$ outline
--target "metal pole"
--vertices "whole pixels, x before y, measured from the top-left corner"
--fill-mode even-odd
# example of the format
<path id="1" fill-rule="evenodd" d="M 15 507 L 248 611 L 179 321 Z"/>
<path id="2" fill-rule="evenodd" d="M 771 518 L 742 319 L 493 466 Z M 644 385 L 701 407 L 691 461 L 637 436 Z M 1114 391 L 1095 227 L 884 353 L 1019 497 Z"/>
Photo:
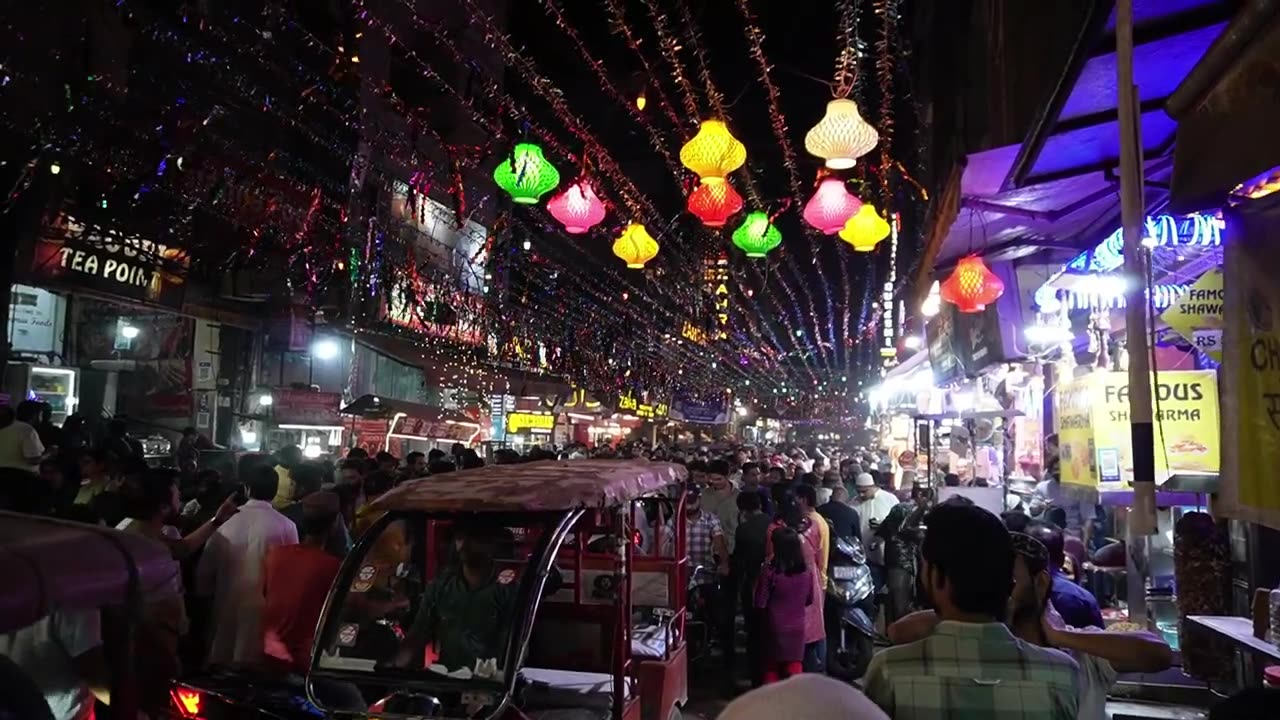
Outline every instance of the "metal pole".
<path id="1" fill-rule="evenodd" d="M 1155 532 L 1155 480 L 1151 385 L 1147 337 L 1144 253 L 1141 243 L 1145 217 L 1142 150 L 1138 120 L 1138 93 L 1133 81 L 1133 0 L 1119 0 L 1116 7 L 1117 85 L 1120 132 L 1120 188 L 1126 283 L 1126 342 L 1129 364 L 1129 412 L 1134 473 L 1134 501 L 1128 516 L 1127 598 L 1130 621 L 1145 626 L 1147 621 L 1146 592 L 1146 537 Z"/>

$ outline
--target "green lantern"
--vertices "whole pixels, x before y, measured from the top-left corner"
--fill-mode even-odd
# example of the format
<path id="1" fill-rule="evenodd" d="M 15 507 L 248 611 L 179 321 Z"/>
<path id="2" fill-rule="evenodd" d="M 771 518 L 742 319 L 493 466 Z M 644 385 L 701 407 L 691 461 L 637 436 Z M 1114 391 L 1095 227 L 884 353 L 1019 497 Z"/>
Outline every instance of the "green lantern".
<path id="1" fill-rule="evenodd" d="M 543 195 L 556 187 L 560 178 L 558 171 L 544 156 L 541 147 L 532 143 L 518 143 L 510 154 L 494 171 L 494 179 L 497 185 L 508 193 L 517 204 L 536 204 Z"/>
<path id="2" fill-rule="evenodd" d="M 732 234 L 732 241 L 740 249 L 744 251 L 747 257 L 754 258 L 764 257 L 767 253 L 777 247 L 782 242 L 782 236 L 776 225 L 770 221 L 769 216 L 763 211 L 753 211 L 746 216 L 741 224 Z"/>

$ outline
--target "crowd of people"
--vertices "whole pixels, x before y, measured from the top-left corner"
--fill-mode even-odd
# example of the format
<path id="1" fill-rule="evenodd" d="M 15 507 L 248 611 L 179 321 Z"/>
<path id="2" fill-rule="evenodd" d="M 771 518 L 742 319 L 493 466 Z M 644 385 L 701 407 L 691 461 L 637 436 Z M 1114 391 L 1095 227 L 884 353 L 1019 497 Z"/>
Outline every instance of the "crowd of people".
<path id="1" fill-rule="evenodd" d="M 706 601 L 701 611 L 730 676 L 758 688 L 729 706 L 725 718 L 762 716 L 758 702 L 777 703 L 778 688 L 811 687 L 860 707 L 855 717 L 930 718 L 952 717 L 1105 718 L 1105 694 L 1118 673 L 1159 671 L 1170 664 L 1170 648 L 1145 632 L 1105 632 L 1096 599 L 1067 575 L 1069 537 L 1054 523 L 1011 512 L 999 517 L 959 497 L 939 503 L 929 481 L 896 489 L 882 459 L 871 452 L 743 447 L 719 451 L 627 445 L 605 450 L 576 447 L 496 452 L 494 463 L 590 457 L 640 458 L 684 464 L 691 478 L 685 500 L 685 540 L 694 588 Z M 322 604 L 347 551 L 374 518 L 369 503 L 404 481 L 484 465 L 475 451 L 462 447 L 396 457 L 354 449 L 332 462 L 306 460 L 295 445 L 240 458 L 234 479 L 200 467 L 195 430 L 185 431 L 170 463 L 149 465 L 123 423 L 110 423 L 98 438 L 77 422 L 53 428 L 37 403 L 24 403 L 0 422 L 0 499 L 5 509 L 106 525 L 161 541 L 184 567 L 178 590 L 146 597 L 132 669 L 145 692 L 144 707 L 166 706 L 171 679 L 201 667 L 250 663 L 288 673 L 305 673 Z M 99 625 L 55 610 L 45 622 L 0 637 L 0 654 L 33 671 L 57 720 L 87 720 L 96 702 L 109 702 L 110 669 L 102 659 Z M 862 681 L 865 698 L 843 682 L 840 691 L 806 677 L 826 673 L 832 624 L 825 608 L 833 548 L 842 539 L 862 545 L 876 592 L 875 613 L 890 647 L 876 652 Z M 677 521 L 659 516 L 640 529 L 642 546 L 671 541 L 673 535 L 654 526 Z"/>

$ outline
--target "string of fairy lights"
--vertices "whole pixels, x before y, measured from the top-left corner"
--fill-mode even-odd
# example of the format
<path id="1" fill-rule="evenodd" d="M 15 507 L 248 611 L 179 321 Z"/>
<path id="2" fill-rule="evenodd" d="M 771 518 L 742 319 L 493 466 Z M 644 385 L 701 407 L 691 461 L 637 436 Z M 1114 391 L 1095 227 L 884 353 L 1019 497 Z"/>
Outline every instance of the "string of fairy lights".
<path id="1" fill-rule="evenodd" d="M 323 39 L 283 7 L 273 7 L 256 18 L 203 17 L 193 9 L 165 12 L 126 0 L 116 6 L 174 68 L 130 66 L 129 85 L 163 87 L 163 93 L 117 92 L 93 82 L 32 143 L 31 173 L 50 157 L 65 158 L 85 184 L 107 188 L 92 215 L 109 223 L 121 196 L 137 215 L 163 200 L 173 206 L 170 233 L 195 243 L 191 219 L 199 212 L 243 231 L 241 242 L 192 249 L 206 273 L 284 262 L 283 286 L 320 309 L 345 293 L 348 314 L 368 331 L 409 339 L 459 381 L 481 382 L 483 362 L 518 363 L 606 392 L 640 388 L 700 397 L 727 393 L 758 404 L 815 409 L 844 401 L 836 392 L 849 370 L 849 346 L 876 337 L 877 316 L 853 300 L 848 262 L 838 262 L 838 298 L 813 249 L 834 239 L 808 220 L 807 206 L 826 199 L 819 191 L 806 201 L 799 161 L 765 51 L 766 40 L 747 0 L 736 1 L 790 192 L 771 202 L 759 189 L 713 73 L 720 59 L 708 53 L 686 4 L 670 16 L 657 0 L 644 0 L 650 22 L 639 22 L 616 0 L 589 8 L 542 0 L 541 8 L 581 56 L 603 92 L 639 128 L 674 184 L 691 194 L 686 213 L 661 210 L 632 178 L 587 117 L 573 108 L 551 73 L 473 0 L 459 0 L 473 28 L 545 107 L 533 109 L 467 57 L 454 29 L 421 16 L 408 0 L 396 0 L 413 33 L 357 1 L 344 35 Z M 915 185 L 891 147 L 896 80 L 898 0 L 870 2 L 880 26 L 874 59 L 860 51 L 859 0 L 837 3 L 840 48 L 834 85 L 857 98 L 861 65 L 874 64 L 879 92 L 873 126 L 854 114 L 828 115 L 808 133 L 832 136 L 804 146 L 836 179 L 870 150 L 865 135 L 880 135 L 872 174 L 880 185 L 874 203 L 854 176 L 839 181 L 864 195 L 832 235 L 875 258 L 901 187 Z M 395 185 L 422 199 L 447 196 L 459 227 L 469 217 L 490 216 L 482 255 L 490 290 L 478 305 L 468 300 L 455 272 L 434 267 L 406 240 L 404 219 L 352 198 L 369 188 Z M 431 107 L 409 101 L 391 84 L 363 80 L 359 65 L 367 33 L 379 36 L 485 135 L 469 144 L 447 142 Z M 389 302 L 394 294 L 426 304 L 473 308 L 471 323 L 488 341 L 478 348 L 382 323 L 367 302 Z M 600 13 L 630 49 L 646 80 L 637 94 L 595 54 L 573 20 L 586 11 Z M 709 340 L 681 336 L 687 326 L 707 329 L 712 301 L 698 277 L 727 246 L 742 252 L 730 265 L 745 275 L 729 297 L 727 330 Z M 578 235 L 564 219 L 582 210 L 594 221 L 579 234 L 609 239 L 626 268 L 552 237 Z M 776 218 L 803 209 L 810 270 L 796 248 L 782 249 Z M 457 66 L 471 68 L 465 91 L 420 50 L 424 33 Z M 724 235 L 703 218 L 732 206 L 730 172 L 742 177 L 752 207 L 727 212 Z M 267 123 L 296 139 L 275 148 L 243 143 L 255 123 Z M 403 116 L 411 129 L 368 112 L 369 97 Z M 236 205 L 250 196 L 267 198 L 253 214 Z M 148 133 L 136 121 L 146 115 L 167 119 Z M 876 284 L 873 262 L 861 271 L 864 289 Z M 837 149 L 839 132 L 853 133 L 859 143 Z M 349 172 L 334 172 L 328 159 L 346 156 Z M 820 313 L 811 276 L 816 272 L 823 295 Z M 29 172 L 8 199 L 32 186 Z M 0 118 L 8 129 L 30 132 L 10 118 Z M 539 362 L 526 359 L 531 346 L 542 347 Z M 657 48 L 661 74 L 644 50 Z M 493 186 L 479 187 L 475 177 L 491 174 Z M 438 153 L 425 153 L 418 139 L 425 136 Z"/>

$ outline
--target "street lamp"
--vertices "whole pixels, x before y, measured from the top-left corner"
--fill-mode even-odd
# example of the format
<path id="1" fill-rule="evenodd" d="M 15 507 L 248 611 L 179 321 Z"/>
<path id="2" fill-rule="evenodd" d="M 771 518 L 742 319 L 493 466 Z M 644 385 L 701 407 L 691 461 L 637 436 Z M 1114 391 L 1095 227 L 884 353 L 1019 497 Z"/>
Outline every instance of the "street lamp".
<path id="1" fill-rule="evenodd" d="M 140 333 L 140 329 L 137 327 L 130 324 L 123 324 L 120 329 L 120 333 L 123 338 L 130 340 L 136 339 Z"/>
<path id="2" fill-rule="evenodd" d="M 324 360 L 330 360 L 336 358 L 340 352 L 340 348 L 338 344 L 335 340 L 328 338 L 324 338 L 314 341 L 311 347 L 311 355 L 317 359 Z"/>

